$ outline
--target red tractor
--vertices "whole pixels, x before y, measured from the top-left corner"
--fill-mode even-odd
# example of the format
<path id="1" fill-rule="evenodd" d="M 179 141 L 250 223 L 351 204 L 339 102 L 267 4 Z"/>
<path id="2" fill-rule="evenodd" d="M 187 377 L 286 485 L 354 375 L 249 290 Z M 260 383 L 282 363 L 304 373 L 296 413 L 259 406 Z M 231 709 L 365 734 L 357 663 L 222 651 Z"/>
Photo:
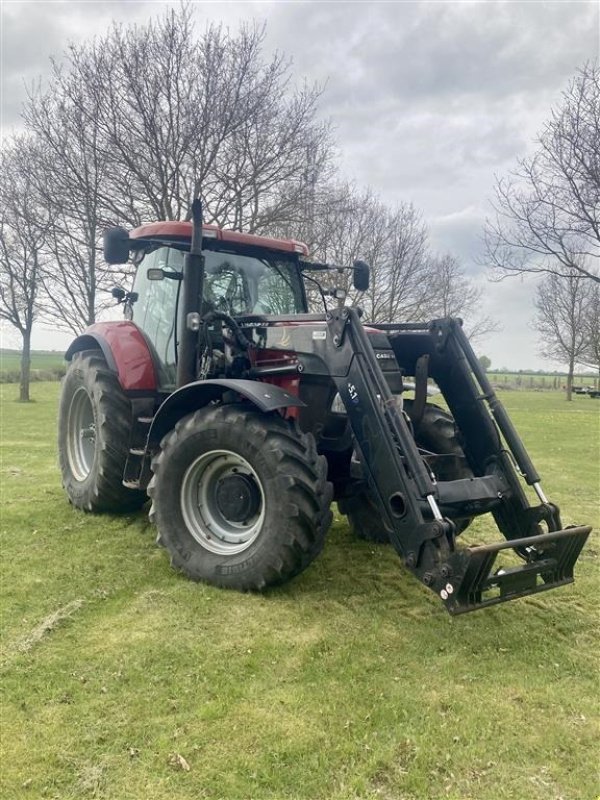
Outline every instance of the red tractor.
<path id="1" fill-rule="evenodd" d="M 168 551 L 172 564 L 193 579 L 241 590 L 258 590 L 287 581 L 307 568 L 323 547 L 335 500 L 359 537 L 393 544 L 409 570 L 438 595 L 451 613 L 460 613 L 572 582 L 575 562 L 591 528 L 582 526 L 563 529 L 558 508 L 545 497 L 535 468 L 456 319 L 363 326 L 360 309 L 345 305 L 343 291 L 321 292 L 337 299 L 321 314 L 309 314 L 304 281 L 333 266 L 311 262 L 304 244 L 222 230 L 202 223 L 200 202 L 194 201 L 191 222 L 157 222 L 130 232 L 114 227 L 105 234 L 105 258 L 109 264 L 124 264 L 131 258 L 137 269 L 132 291 L 112 290 L 124 309 L 125 321 L 93 324 L 67 349 L 68 370 L 63 383 L 59 419 L 59 446 L 63 485 L 72 504 L 88 512 L 116 512 L 139 509 L 150 495 L 158 542 Z M 461 547 L 457 539 L 476 515 L 491 514 L 505 539 L 497 544 Z M 360 291 L 368 288 L 369 267 L 362 262 L 354 262 L 354 286 Z M 451 413 L 427 402 L 430 380 L 439 387 Z M 494 569 L 497 555 L 506 549 L 518 555 L 517 565 Z M 521 478 L 534 489 L 540 503 L 529 504 Z"/>

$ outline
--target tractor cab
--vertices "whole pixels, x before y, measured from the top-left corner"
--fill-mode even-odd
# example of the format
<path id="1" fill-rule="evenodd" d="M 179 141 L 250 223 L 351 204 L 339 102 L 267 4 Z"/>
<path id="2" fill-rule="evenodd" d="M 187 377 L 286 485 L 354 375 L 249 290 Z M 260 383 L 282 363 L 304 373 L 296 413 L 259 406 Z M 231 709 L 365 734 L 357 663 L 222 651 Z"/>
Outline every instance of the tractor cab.
<path id="1" fill-rule="evenodd" d="M 230 242 L 211 237 L 203 240 L 204 275 L 202 301 L 199 311 L 202 316 L 212 312 L 232 317 L 255 315 L 281 315 L 288 317 L 307 311 L 307 303 L 298 263 L 298 254 L 239 242 Z M 135 257 L 136 273 L 130 298 L 124 309 L 126 318 L 134 322 L 152 347 L 162 389 L 171 390 L 175 387 L 178 355 L 179 331 L 183 323 L 182 290 L 185 252 L 189 251 L 189 241 L 170 240 L 154 236 L 144 237 L 144 248 L 137 251 Z"/>

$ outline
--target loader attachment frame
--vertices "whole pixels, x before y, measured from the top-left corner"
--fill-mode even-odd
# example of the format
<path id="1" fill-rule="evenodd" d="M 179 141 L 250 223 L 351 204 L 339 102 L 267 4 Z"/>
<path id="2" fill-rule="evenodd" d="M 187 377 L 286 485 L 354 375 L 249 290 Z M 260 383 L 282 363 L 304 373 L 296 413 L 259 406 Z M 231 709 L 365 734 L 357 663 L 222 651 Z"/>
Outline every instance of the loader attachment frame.
<path id="1" fill-rule="evenodd" d="M 418 375 L 426 362 L 455 419 L 465 443 L 465 454 L 475 477 L 467 481 L 436 482 L 417 447 L 407 419 L 394 400 L 355 308 L 343 307 L 327 313 L 327 364 L 347 412 L 365 480 L 395 547 L 409 569 L 441 598 L 450 614 L 458 614 L 563 585 L 573 581 L 573 567 L 592 528 L 585 526 L 562 529 L 559 508 L 547 500 L 541 488 L 540 478 L 512 422 L 481 367 L 462 328 L 462 321 L 450 318 L 429 323 L 383 325 L 399 365 L 407 374 Z M 491 512 L 506 541 L 474 547 L 458 546 L 450 511 L 458 506 L 465 515 Z M 493 571 L 499 552 L 511 549 L 525 562 Z M 538 495 L 540 505 L 530 506 L 516 469 Z"/>

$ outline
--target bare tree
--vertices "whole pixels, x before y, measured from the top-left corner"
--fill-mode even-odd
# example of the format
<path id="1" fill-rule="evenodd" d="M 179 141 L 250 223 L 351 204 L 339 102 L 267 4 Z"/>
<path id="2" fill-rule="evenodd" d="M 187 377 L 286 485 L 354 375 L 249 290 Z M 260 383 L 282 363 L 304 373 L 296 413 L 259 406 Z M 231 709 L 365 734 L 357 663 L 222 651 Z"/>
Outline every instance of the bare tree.
<path id="1" fill-rule="evenodd" d="M 31 335 L 39 311 L 40 275 L 46 261 L 46 247 L 50 225 L 49 213 L 37 194 L 30 167 L 35 159 L 35 149 L 30 139 L 23 137 L 16 137 L 3 150 L 0 162 L 0 319 L 5 320 L 19 331 L 22 341 L 20 388 L 19 400 L 23 402 L 29 402 Z"/>
<path id="2" fill-rule="evenodd" d="M 271 221 L 283 218 L 303 188 L 309 155 L 320 168 L 327 167 L 332 149 L 327 125 L 316 120 L 319 88 L 305 86 L 298 90 L 292 88 L 290 63 L 279 53 L 263 61 L 264 26 L 242 26 L 235 36 L 219 25 L 209 25 L 199 36 L 194 32 L 192 4 L 183 4 L 144 26 L 124 28 L 116 25 L 101 39 L 70 48 L 66 62 L 67 72 L 55 70 L 54 81 L 62 88 L 75 80 L 82 91 L 70 100 L 99 132 L 98 146 L 110 166 L 110 176 L 99 189 L 104 203 L 115 219 L 136 224 L 140 221 L 186 219 L 192 197 L 203 196 L 206 219 L 227 227 L 257 232 Z"/>
<path id="3" fill-rule="evenodd" d="M 588 288 L 586 279 L 578 272 L 573 271 L 567 276 L 552 274 L 545 277 L 538 287 L 535 304 L 538 312 L 535 322 L 535 326 L 542 337 L 541 352 L 543 357 L 555 360 L 567 365 L 568 371 L 566 400 L 571 401 L 574 369 L 576 364 L 580 362 L 586 351 L 587 343 L 584 320 L 585 321 L 588 302 Z"/>
<path id="4" fill-rule="evenodd" d="M 370 190 L 358 191 L 349 184 L 327 184 L 316 187 L 310 213 L 301 221 L 296 235 L 306 241 L 315 260 L 350 266 L 356 258 L 364 258 L 370 263 L 372 279 L 369 290 L 360 296 L 353 288 L 351 271 L 344 271 L 318 275 L 319 281 L 326 289 L 336 286 L 346 291 L 349 302 L 358 303 L 365 312 L 365 320 L 381 322 L 408 320 L 419 321 L 436 317 L 455 316 L 466 318 L 470 338 L 480 338 L 498 329 L 498 323 L 479 312 L 482 292 L 466 274 L 456 259 L 448 254 L 436 258 L 428 252 L 427 230 L 418 211 L 410 204 L 401 204 L 392 209 L 383 204 Z M 309 282 L 309 295 L 312 307 L 318 309 L 322 302 L 318 292 Z M 287 231 L 275 226 L 272 232 L 277 235 L 286 235 Z"/>
<path id="5" fill-rule="evenodd" d="M 431 268 L 427 251 L 427 230 L 420 214 L 412 204 L 402 204 L 393 209 L 382 208 L 378 219 L 383 231 L 375 233 L 373 250 L 374 276 L 372 288 L 368 291 L 367 313 L 372 321 L 384 321 L 419 320 L 427 316 L 431 287 Z"/>
<path id="6" fill-rule="evenodd" d="M 564 93 L 561 106 L 553 112 L 538 140 L 538 148 L 533 157 L 519 160 L 517 168 L 509 177 L 496 182 L 495 218 L 487 222 L 485 231 L 486 259 L 499 277 L 522 272 L 550 273 L 569 278 L 574 272 L 594 281 L 600 281 L 597 266 L 600 255 L 600 67 L 587 63 L 577 73 Z"/>
<path id="7" fill-rule="evenodd" d="M 427 258 L 427 232 L 419 212 L 411 204 L 401 204 L 392 209 L 383 204 L 369 189 L 358 191 L 350 184 L 329 184 L 317 187 L 311 202 L 311 211 L 299 225 L 296 235 L 307 242 L 315 260 L 343 266 L 351 265 L 356 258 L 365 259 L 371 266 L 371 285 L 367 292 L 360 294 L 353 288 L 351 271 L 325 273 L 318 276 L 320 282 L 325 288 L 338 287 L 347 292 L 348 302 L 357 303 L 364 309 L 366 321 L 391 321 L 403 319 L 421 319 L 427 307 L 429 290 L 428 286 L 430 269 Z M 310 291 L 312 303 L 316 308 L 320 303 L 318 293 Z M 282 236 L 286 231 L 278 227 L 271 231 Z"/>
<path id="8" fill-rule="evenodd" d="M 98 109 L 88 95 L 86 85 L 76 73 L 69 73 L 55 63 L 49 90 L 43 93 L 39 87 L 32 92 L 24 110 L 24 118 L 28 128 L 44 148 L 32 166 L 32 174 L 38 191 L 51 214 L 53 222 L 47 244 L 53 260 L 53 271 L 43 275 L 45 312 L 59 327 L 76 333 L 94 322 L 102 304 L 102 290 L 107 290 L 113 279 L 100 257 L 99 240 L 108 215 L 104 195 L 112 166 L 110 158 L 100 140 Z"/>
<path id="9" fill-rule="evenodd" d="M 290 64 L 280 54 L 263 60 L 264 26 L 242 27 L 236 36 L 219 26 L 209 26 L 198 36 L 194 33 L 192 4 L 183 4 L 144 26 L 126 28 L 114 25 L 103 38 L 70 47 L 61 65 L 55 62 L 47 88 L 36 86 L 31 92 L 23 115 L 28 126 L 45 145 L 49 157 L 39 170 L 40 189 L 56 215 L 51 244 L 57 272 L 46 285 L 49 309 L 60 326 L 76 331 L 94 321 L 106 289 L 114 282 L 113 274 L 98 256 L 101 230 L 109 224 L 137 225 L 145 221 L 186 219 L 193 196 L 203 196 L 206 220 L 227 227 L 259 232 L 271 224 L 286 222 L 303 202 L 307 191 L 310 161 L 312 175 L 326 173 L 330 166 L 331 145 L 328 124 L 317 121 L 318 87 L 292 88 Z"/>
<path id="10" fill-rule="evenodd" d="M 588 367 L 595 368 L 599 373 L 598 377 L 600 382 L 600 285 L 596 284 L 588 294 L 583 321 L 583 332 L 585 340 L 585 346 L 584 350 L 579 362 Z"/>
<path id="11" fill-rule="evenodd" d="M 430 300 L 427 311 L 429 317 L 458 317 L 464 319 L 467 334 L 473 342 L 501 329 L 499 323 L 491 317 L 481 312 L 483 289 L 479 287 L 469 278 L 456 258 L 449 253 L 430 258 L 431 275 L 429 279 Z"/>

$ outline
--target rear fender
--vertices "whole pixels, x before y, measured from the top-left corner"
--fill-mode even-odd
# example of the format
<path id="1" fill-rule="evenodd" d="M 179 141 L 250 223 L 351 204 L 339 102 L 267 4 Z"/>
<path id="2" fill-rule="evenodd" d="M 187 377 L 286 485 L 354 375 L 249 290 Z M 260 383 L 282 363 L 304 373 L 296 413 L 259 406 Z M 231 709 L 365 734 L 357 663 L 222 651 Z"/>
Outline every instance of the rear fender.
<path id="1" fill-rule="evenodd" d="M 279 409 L 306 406 L 299 398 L 274 385 L 251 380 L 235 379 L 214 379 L 195 382 L 187 385 L 174 392 L 163 402 L 154 417 L 148 436 L 148 446 L 152 447 L 158 444 L 166 433 L 174 427 L 178 420 L 187 414 L 199 409 L 214 401 L 222 400 L 225 393 L 230 392 L 240 395 L 248 400 L 264 414 Z"/>
<path id="2" fill-rule="evenodd" d="M 72 342 L 65 354 L 65 359 L 70 361 L 77 352 L 93 349 L 101 349 L 109 368 L 115 372 L 124 391 L 139 392 L 155 392 L 157 388 L 157 380 L 155 368 L 150 350 L 141 331 L 132 321 L 118 321 L 94 324 Z"/>

